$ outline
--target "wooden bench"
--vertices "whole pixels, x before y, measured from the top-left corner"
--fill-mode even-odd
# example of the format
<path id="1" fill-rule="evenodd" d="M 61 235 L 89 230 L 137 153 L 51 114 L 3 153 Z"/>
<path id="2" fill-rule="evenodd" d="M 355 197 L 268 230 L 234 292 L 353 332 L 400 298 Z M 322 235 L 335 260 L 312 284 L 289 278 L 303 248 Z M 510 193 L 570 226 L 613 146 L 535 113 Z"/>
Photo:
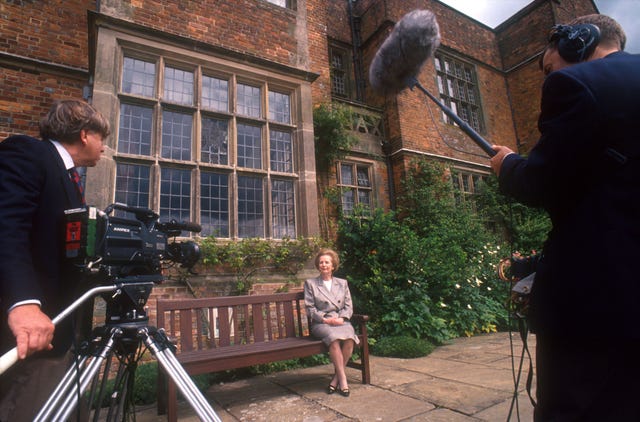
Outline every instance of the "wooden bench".
<path id="1" fill-rule="evenodd" d="M 252 295 L 189 299 L 157 299 L 157 327 L 165 329 L 167 335 L 177 346 L 177 358 L 188 374 L 194 375 L 238 368 L 325 353 L 328 349 L 322 342 L 309 336 L 309 323 L 305 309 L 303 292 L 263 295 Z M 360 339 L 359 352 L 360 358 L 358 362 L 351 360 L 347 366 L 361 370 L 363 384 L 370 384 L 369 354 L 366 323 L 368 315 L 353 315 L 351 321 Z M 160 369 L 158 379 L 158 414 L 168 414 L 168 420 L 177 421 L 177 399 L 176 386 Z"/>

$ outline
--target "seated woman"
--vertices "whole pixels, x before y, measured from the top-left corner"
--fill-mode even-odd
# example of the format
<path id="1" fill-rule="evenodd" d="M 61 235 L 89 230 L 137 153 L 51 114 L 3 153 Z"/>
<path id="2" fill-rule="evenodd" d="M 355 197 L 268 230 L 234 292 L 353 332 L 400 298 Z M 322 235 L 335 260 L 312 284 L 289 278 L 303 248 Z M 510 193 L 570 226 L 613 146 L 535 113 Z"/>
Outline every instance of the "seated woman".
<path id="1" fill-rule="evenodd" d="M 360 342 L 349 320 L 354 312 L 347 280 L 333 277 L 333 272 L 339 267 L 339 258 L 336 252 L 330 249 L 321 249 L 315 257 L 315 265 L 321 274 L 316 278 L 306 280 L 304 290 L 306 310 L 311 319 L 311 325 L 310 329 L 312 336 L 321 339 L 329 347 L 329 355 L 336 371 L 327 389 L 328 395 L 337 392 L 346 397 L 350 395 L 345 369 L 353 351 L 354 345 Z"/>

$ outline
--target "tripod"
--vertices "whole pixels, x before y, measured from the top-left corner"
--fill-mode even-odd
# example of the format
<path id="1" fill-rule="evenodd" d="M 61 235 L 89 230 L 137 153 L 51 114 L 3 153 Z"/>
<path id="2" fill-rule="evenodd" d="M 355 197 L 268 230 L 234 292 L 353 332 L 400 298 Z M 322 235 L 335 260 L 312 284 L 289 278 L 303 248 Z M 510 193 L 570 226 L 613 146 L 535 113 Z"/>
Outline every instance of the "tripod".
<path id="1" fill-rule="evenodd" d="M 90 386 L 89 403 L 97 402 L 93 417 L 94 422 L 99 420 L 101 411 L 100 405 L 108 392 L 106 386 L 115 356 L 117 366 L 113 391 L 110 395 L 106 421 L 126 420 L 133 410 L 132 395 L 136 368 L 143 351 L 148 349 L 171 378 L 202 421 L 222 422 L 174 356 L 175 349 L 162 330 L 148 326 L 148 318 L 143 308 L 158 276 L 131 276 L 120 280 L 114 285 L 97 287 L 90 290 L 54 319 L 55 324 L 77 308 L 88 298 L 100 293 L 106 294 L 107 306 L 105 325 L 93 330 L 90 341 L 84 343 L 80 348 L 76 361 L 66 373 L 36 417 L 34 421 L 66 421 L 78 407 L 81 397 Z"/>

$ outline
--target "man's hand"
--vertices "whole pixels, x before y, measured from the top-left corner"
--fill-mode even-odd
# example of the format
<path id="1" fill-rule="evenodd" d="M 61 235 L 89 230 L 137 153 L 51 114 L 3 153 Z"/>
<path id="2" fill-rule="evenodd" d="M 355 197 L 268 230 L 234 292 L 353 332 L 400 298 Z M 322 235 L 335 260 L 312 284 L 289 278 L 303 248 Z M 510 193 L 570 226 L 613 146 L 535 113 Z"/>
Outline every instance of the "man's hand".
<path id="1" fill-rule="evenodd" d="M 55 327 L 50 318 L 42 312 L 39 305 L 35 304 L 25 304 L 13 308 L 8 314 L 8 325 L 16 339 L 18 358 L 23 359 L 32 354 L 38 351 L 52 349 L 52 342 Z"/>
<path id="2" fill-rule="evenodd" d="M 507 147 L 503 146 L 492 145 L 492 150 L 496 151 L 496 155 L 491 158 L 490 162 L 492 169 L 497 176 L 499 176 L 502 163 L 505 157 L 510 154 L 515 152 Z"/>

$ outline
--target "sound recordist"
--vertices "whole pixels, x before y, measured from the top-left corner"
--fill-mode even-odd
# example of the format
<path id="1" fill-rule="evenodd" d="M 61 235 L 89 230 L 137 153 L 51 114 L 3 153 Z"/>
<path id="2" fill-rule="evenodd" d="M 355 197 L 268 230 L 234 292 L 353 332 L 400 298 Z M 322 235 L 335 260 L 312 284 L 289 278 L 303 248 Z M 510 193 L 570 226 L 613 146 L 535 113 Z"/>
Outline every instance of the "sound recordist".
<path id="1" fill-rule="evenodd" d="M 552 29 L 541 62 L 541 68 L 545 74 L 539 120 L 540 138 L 526 159 L 503 146 L 493 146 L 497 154 L 491 160 L 491 166 L 498 176 L 502 192 L 525 204 L 544 208 L 550 215 L 553 225 L 538 265 L 530 306 L 530 328 L 536 333 L 537 403 L 534 413 L 536 421 L 640 421 L 640 409 L 637 405 L 640 374 L 640 325 L 637 321 L 637 313 L 640 308 L 640 286 L 636 261 L 640 253 L 640 56 L 623 52 L 626 36 L 618 23 L 605 15 L 588 15 Z"/>

